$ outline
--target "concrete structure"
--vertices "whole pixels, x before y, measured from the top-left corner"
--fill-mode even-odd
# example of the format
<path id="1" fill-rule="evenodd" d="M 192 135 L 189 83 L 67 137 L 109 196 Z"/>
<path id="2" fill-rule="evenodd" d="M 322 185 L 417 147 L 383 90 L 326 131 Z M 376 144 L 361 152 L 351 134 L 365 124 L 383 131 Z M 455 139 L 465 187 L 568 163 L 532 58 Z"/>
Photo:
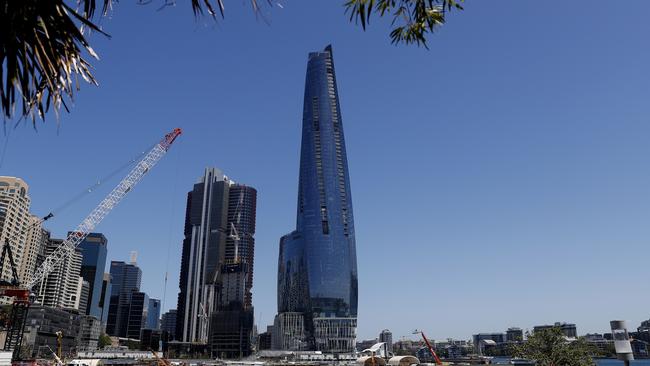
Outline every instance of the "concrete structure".
<path id="1" fill-rule="evenodd" d="M 267 328 L 266 332 L 260 333 L 258 336 L 257 349 L 258 351 L 265 350 L 271 350 L 273 347 L 272 341 L 273 335 L 273 326 L 267 326 Z"/>
<path id="2" fill-rule="evenodd" d="M 233 182 L 216 168 L 207 168 L 187 196 L 186 214 L 177 310 L 176 337 L 180 341 L 208 344 L 211 353 L 220 357 L 237 357 L 250 355 L 253 326 L 252 292 L 255 223 L 257 191 L 253 188 Z"/>
<path id="3" fill-rule="evenodd" d="M 338 353 L 354 352 L 356 338 L 358 289 L 355 236 L 351 194 L 345 143 L 331 46 L 327 46 L 323 51 L 309 54 L 305 86 L 296 229 L 281 238 L 278 264 L 278 313 L 304 313 L 303 317 L 308 350 Z"/>
<path id="4" fill-rule="evenodd" d="M 43 287 L 36 292 L 38 295 L 37 300 L 44 306 L 49 307 L 71 309 L 79 309 L 79 298 L 81 295 L 80 276 L 82 256 L 77 249 L 74 253 L 67 257 L 61 262 L 55 266 L 53 271 L 46 276 L 41 283 Z M 63 239 L 50 239 L 45 247 L 44 256 L 47 257 L 57 249 L 62 243 Z"/>
<path id="5" fill-rule="evenodd" d="M 31 200 L 28 194 L 29 186 L 20 178 L 4 176 L 0 176 L 0 243 L 3 247 L 7 239 L 10 239 L 10 243 L 16 267 L 19 271 L 19 276 L 22 271 L 23 263 L 23 259 L 31 230 L 27 230 L 31 222 L 33 225 L 33 217 L 29 212 Z M 3 271 L 0 275 L 0 280 L 10 281 L 13 279 L 11 270 L 9 265 L 5 265 Z"/>
<path id="6" fill-rule="evenodd" d="M 382 330 L 378 338 L 379 342 L 383 342 L 386 344 L 386 348 L 388 352 L 392 353 L 393 351 L 392 331 L 385 329 L 383 330 Z"/>
<path id="7" fill-rule="evenodd" d="M 91 315 L 101 320 L 102 314 L 101 303 L 104 273 L 106 265 L 107 249 L 107 238 L 101 233 L 90 233 L 79 245 L 79 249 L 82 255 L 81 275 L 89 284 L 89 295 L 85 306 L 86 314 Z"/>
<path id="8" fill-rule="evenodd" d="M 196 342 L 207 343 L 209 339 L 209 325 L 211 316 L 220 308 L 233 308 L 225 304 L 237 300 L 241 309 L 248 310 L 252 309 L 252 279 L 257 191 L 253 188 L 233 182 L 216 168 L 207 168 L 202 176 L 187 195 L 184 235 L 177 310 L 176 338 L 185 342 Z M 242 265 L 237 268 L 233 267 L 227 278 L 220 278 L 225 265 Z M 221 294 L 223 281 L 227 282 L 225 298 Z M 237 281 L 239 286 L 234 286 L 231 281 Z M 235 290 L 237 294 L 229 293 Z"/>
<path id="9" fill-rule="evenodd" d="M 279 314 L 275 317 L 273 329 L 272 346 L 273 350 L 281 350 L 300 351 L 309 349 L 308 348 L 307 338 L 306 340 L 304 313 L 296 312 L 284 312 Z"/>
<path id="10" fill-rule="evenodd" d="M 32 215 L 29 220 L 29 228 L 27 234 L 27 239 L 22 262 L 20 263 L 19 274 L 21 282 L 25 282 L 32 277 L 36 268 L 39 253 L 44 249 L 49 239 L 49 232 L 43 228 L 39 217 Z"/>
<path id="11" fill-rule="evenodd" d="M 93 316 L 87 315 L 80 315 L 80 331 L 78 339 L 78 351 L 93 351 L 97 350 L 99 338 L 102 330 L 101 324 L 100 320 Z"/>
<path id="12" fill-rule="evenodd" d="M 88 310 L 87 311 L 87 307 L 89 303 L 90 291 L 90 285 L 88 281 L 86 281 L 83 277 L 79 277 L 77 292 L 78 295 L 76 304 L 76 308 L 79 310 L 81 314 L 86 314 Z"/>
<path id="13" fill-rule="evenodd" d="M 27 315 L 24 336 L 23 334 L 22 352 L 25 356 L 50 358 L 51 354 L 50 349 L 56 350 L 57 346 L 57 332 L 61 331 L 63 333 L 62 344 L 62 352 L 64 356 L 75 356 L 78 349 L 78 345 L 81 326 L 80 315 L 60 309 L 38 305 L 32 305 L 29 310 Z"/>

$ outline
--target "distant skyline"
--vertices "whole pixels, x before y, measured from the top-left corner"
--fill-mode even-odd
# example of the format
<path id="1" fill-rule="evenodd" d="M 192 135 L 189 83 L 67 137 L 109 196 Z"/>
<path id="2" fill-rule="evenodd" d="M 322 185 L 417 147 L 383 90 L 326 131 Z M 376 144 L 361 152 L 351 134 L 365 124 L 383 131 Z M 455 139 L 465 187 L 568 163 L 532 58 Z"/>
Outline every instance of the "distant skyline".
<path id="1" fill-rule="evenodd" d="M 473 334 L 563 321 L 576 323 L 579 334 L 608 331 L 611 319 L 626 319 L 631 330 L 650 317 L 650 294 L 645 285 L 650 244 L 650 72 L 648 1 L 633 0 L 622 6 L 585 0 L 568 2 L 551 12 L 545 2 L 467 2 L 429 42 L 429 49 L 390 45 L 387 23 L 375 18 L 367 32 L 348 22 L 342 3 L 285 1 L 267 12 L 270 24 L 255 20 L 248 7 L 231 4 L 224 20 L 194 20 L 190 7 L 140 6 L 127 1 L 115 4 L 113 16 L 101 21 L 111 40 L 92 34 L 101 61 L 94 62 L 99 88 L 81 84 L 71 114 L 52 115 L 34 131 L 30 123 L 6 124 L 8 139 L 0 138 L 1 174 L 21 177 L 29 184 L 33 213 L 43 216 L 159 140 L 172 127 L 184 129 L 171 151 L 96 230 L 108 238 L 108 260 L 128 260 L 131 250 L 139 251 L 138 265 L 143 271 L 141 291 L 161 300 L 161 313 L 176 306 L 186 193 L 206 167 L 217 167 L 240 183 L 256 187 L 258 195 L 253 301 L 258 329 L 271 325 L 276 309 L 278 239 L 294 226 L 305 70 L 308 52 L 331 43 L 335 50 L 337 78 L 344 122 L 355 218 L 359 281 L 359 339 L 373 338 L 388 327 L 397 341 L 417 327 L 434 339 L 449 337 L 467 339 Z M 119 180 L 121 174 L 49 221 L 46 226 L 59 239 L 75 226 Z"/>

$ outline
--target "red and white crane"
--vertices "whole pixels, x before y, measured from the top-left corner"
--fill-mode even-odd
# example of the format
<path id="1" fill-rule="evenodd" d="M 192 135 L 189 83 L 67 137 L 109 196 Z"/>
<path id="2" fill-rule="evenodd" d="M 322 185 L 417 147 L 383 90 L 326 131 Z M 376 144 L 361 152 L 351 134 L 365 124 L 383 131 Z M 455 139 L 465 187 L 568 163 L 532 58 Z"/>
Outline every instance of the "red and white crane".
<path id="1" fill-rule="evenodd" d="M 56 266 L 74 253 L 76 248 L 88 235 L 135 186 L 158 162 L 167 152 L 175 140 L 182 132 L 180 128 L 176 128 L 161 139 L 135 166 L 119 183 L 68 236 L 66 240 L 47 257 L 36 270 L 30 279 L 25 279 L 24 283 L 0 287 L 0 296 L 14 296 L 14 310 L 12 314 L 11 328 L 8 332 L 4 350 L 12 350 L 20 346 L 26 311 L 29 305 L 29 297 L 31 290 L 52 272 Z M 53 214 L 49 214 L 40 221 L 42 222 L 50 218 Z"/>

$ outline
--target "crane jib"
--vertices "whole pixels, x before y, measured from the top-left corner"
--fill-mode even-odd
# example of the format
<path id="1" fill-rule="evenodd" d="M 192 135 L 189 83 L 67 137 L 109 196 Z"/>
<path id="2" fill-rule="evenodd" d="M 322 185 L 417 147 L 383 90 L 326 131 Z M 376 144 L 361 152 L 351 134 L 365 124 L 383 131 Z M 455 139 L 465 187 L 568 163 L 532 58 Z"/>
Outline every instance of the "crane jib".
<path id="1" fill-rule="evenodd" d="M 168 150 L 171 145 L 182 132 L 181 128 L 177 128 L 165 135 L 163 139 L 150 150 L 140 161 L 126 176 L 98 205 L 75 229 L 71 231 L 66 240 L 49 255 L 36 270 L 33 276 L 24 284 L 26 289 L 30 290 L 52 271 L 58 265 L 71 255 L 77 247 L 87 236 L 132 189 L 151 168 L 155 166 Z"/>

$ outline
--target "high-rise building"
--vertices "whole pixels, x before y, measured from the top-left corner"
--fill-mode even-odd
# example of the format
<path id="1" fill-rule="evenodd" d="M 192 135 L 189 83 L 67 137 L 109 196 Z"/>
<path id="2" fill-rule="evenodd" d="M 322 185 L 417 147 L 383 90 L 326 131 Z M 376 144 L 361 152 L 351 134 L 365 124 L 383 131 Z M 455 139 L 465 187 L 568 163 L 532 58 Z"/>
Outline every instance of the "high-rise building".
<path id="1" fill-rule="evenodd" d="M 383 330 L 382 330 L 379 336 L 379 342 L 384 342 L 386 345 L 386 351 L 391 352 L 393 352 L 393 349 L 392 344 L 393 346 L 392 337 L 392 333 L 389 329 L 385 329 Z"/>
<path id="2" fill-rule="evenodd" d="M 278 275 L 278 314 L 298 312 L 303 314 L 306 338 L 308 348 L 328 352 L 353 352 L 355 347 L 357 316 L 357 272 L 354 224 L 345 143 L 331 46 L 327 46 L 323 51 L 309 54 L 305 87 L 296 230 L 281 238 Z M 279 329 L 275 330 L 283 334 L 290 332 Z"/>
<path id="3" fill-rule="evenodd" d="M 49 239 L 49 232 L 42 227 L 41 220 L 36 216 L 32 215 L 29 220 L 27 231 L 27 239 L 23 255 L 23 259 L 19 268 L 19 274 L 21 282 L 29 281 L 33 275 L 36 268 L 39 252 L 41 252 Z"/>
<path id="4" fill-rule="evenodd" d="M 120 261 L 111 261 L 110 274 L 112 278 L 112 283 L 110 300 L 106 328 L 106 333 L 110 335 L 121 337 L 127 337 L 128 329 L 131 319 L 137 318 L 131 315 L 130 305 L 132 301 L 131 297 L 135 293 L 139 292 L 140 288 L 142 273 L 141 269 L 134 263 L 127 263 Z M 148 301 L 142 307 L 148 307 Z M 139 329 L 137 333 L 137 339 L 139 336 Z M 132 330 L 131 334 L 135 334 L 136 332 Z M 143 320 L 141 326 L 146 321 Z"/>
<path id="5" fill-rule="evenodd" d="M 126 337 L 133 339 L 140 339 L 142 329 L 148 328 L 146 326 L 148 315 L 148 311 L 149 299 L 146 293 L 137 291 L 133 291 L 129 297 L 129 302 L 126 308 L 128 316 L 128 320 L 126 324 Z"/>
<path id="6" fill-rule="evenodd" d="M 41 281 L 42 287 L 36 292 L 38 295 L 37 300 L 42 304 L 48 307 L 71 309 L 78 309 L 82 288 L 80 280 L 80 276 L 82 256 L 79 250 L 75 250 L 73 254 L 68 256 L 62 261 L 55 265 L 53 270 Z M 50 239 L 47 243 L 44 253 L 46 257 L 52 254 L 62 243 L 63 239 Z"/>
<path id="7" fill-rule="evenodd" d="M 179 288 L 176 339 L 185 342 L 208 343 L 213 336 L 232 327 L 230 323 L 226 324 L 219 320 L 224 317 L 215 317 L 216 312 L 222 310 L 250 312 L 252 317 L 252 292 L 256 196 L 256 189 L 232 181 L 216 168 L 207 168 L 202 176 L 187 195 L 187 202 Z M 242 321 L 241 327 L 237 327 L 237 339 L 245 339 L 239 335 L 252 332 L 252 323 L 248 325 L 248 314 L 234 316 Z M 211 342 L 212 350 L 219 349 L 218 344 Z"/>
<path id="8" fill-rule="evenodd" d="M 29 187 L 22 179 L 14 177 L 0 176 L 0 247 L 4 246 L 7 240 L 9 240 L 16 268 L 20 271 L 23 265 L 22 263 L 30 231 L 29 226 L 32 222 L 32 216 L 29 211 L 31 201 L 28 193 Z M 12 272 L 9 265 L 4 265 L 0 279 L 10 282 L 13 278 Z"/>
<path id="9" fill-rule="evenodd" d="M 99 300 L 99 304 L 100 314 L 99 319 L 103 327 L 105 327 L 107 321 L 110 304 L 110 300 L 112 288 L 112 277 L 110 273 L 104 273 L 102 282 L 101 293 Z"/>
<path id="10" fill-rule="evenodd" d="M 89 302 L 90 290 L 90 286 L 89 282 L 84 279 L 83 277 L 79 277 L 78 288 L 77 292 L 78 294 L 77 298 L 76 307 L 79 310 L 80 314 L 87 314 L 87 307 Z"/>
<path id="11" fill-rule="evenodd" d="M 101 292 L 103 284 L 103 276 L 106 264 L 107 248 L 107 239 L 102 233 L 90 233 L 78 246 L 81 252 L 82 256 L 81 276 L 89 283 L 89 292 L 88 301 L 85 306 L 86 310 L 86 314 L 94 316 L 99 319 L 101 317 L 100 300 L 102 294 Z"/>
<path id="12" fill-rule="evenodd" d="M 148 313 L 147 317 L 146 328 L 151 329 L 160 329 L 160 323 L 159 325 L 160 317 L 160 307 L 161 303 L 159 299 L 154 299 L 150 298 L 148 305 Z"/>
<path id="13" fill-rule="evenodd" d="M 161 330 L 166 333 L 171 335 L 172 340 L 175 336 L 176 324 L 177 313 L 176 309 L 171 309 L 162 315 L 161 320 Z"/>

